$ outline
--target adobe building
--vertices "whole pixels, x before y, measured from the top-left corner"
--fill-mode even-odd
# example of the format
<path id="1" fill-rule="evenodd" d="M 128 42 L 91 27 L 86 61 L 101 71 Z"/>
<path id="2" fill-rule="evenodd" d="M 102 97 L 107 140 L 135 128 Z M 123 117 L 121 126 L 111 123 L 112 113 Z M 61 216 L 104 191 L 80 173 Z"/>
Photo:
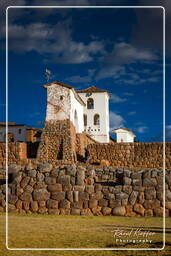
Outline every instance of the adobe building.
<path id="1" fill-rule="evenodd" d="M 61 161 L 65 160 L 69 161 L 68 163 L 77 161 L 77 154 L 84 156 L 86 150 L 87 144 L 98 143 L 109 143 L 109 95 L 107 91 L 99 89 L 93 86 L 84 90 L 76 91 L 72 86 L 59 82 L 54 81 L 43 86 L 47 91 L 47 105 L 45 123 L 45 127 L 42 134 L 41 141 L 38 151 L 38 159 L 42 161 L 52 161 L 52 159 Z"/>
<path id="2" fill-rule="evenodd" d="M 128 142 L 128 143 L 130 142 L 134 142 L 134 140 L 136 136 L 130 129 L 124 128 L 118 128 L 113 130 L 112 129 L 112 133 L 115 133 L 116 135 L 116 141 L 117 143 Z"/>

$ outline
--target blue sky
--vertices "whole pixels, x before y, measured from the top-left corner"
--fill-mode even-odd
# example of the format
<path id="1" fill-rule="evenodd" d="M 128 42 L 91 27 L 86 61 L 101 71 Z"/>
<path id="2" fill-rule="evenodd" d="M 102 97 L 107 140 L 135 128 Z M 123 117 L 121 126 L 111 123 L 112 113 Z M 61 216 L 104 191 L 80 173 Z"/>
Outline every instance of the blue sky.
<path id="1" fill-rule="evenodd" d="M 144 9 L 99 8 L 93 9 L 58 9 L 17 9 L 11 8 L 9 12 L 9 121 L 26 124 L 35 127 L 42 127 L 45 116 L 46 104 L 46 91 L 42 86 L 46 81 L 44 75 L 45 68 L 51 69 L 52 73 L 51 81 L 56 80 L 73 85 L 77 89 L 85 88 L 94 85 L 108 90 L 111 94 L 110 105 L 110 128 L 124 127 L 132 129 L 136 134 L 139 141 L 162 141 L 163 116 L 162 109 L 163 101 L 162 97 L 163 89 L 162 51 L 163 47 L 162 40 L 163 31 L 162 26 L 163 12 L 162 8 Z M 169 95 L 169 86 L 170 52 L 168 48 L 166 58 L 166 109 L 166 140 L 171 140 L 171 127 Z M 5 86 L 0 96 L 1 104 L 1 121 L 5 120 Z M 5 57 L 4 41 L 5 37 L 4 31 L 5 27 L 4 20 L 1 20 L 1 31 L 4 36 L 0 41 L 2 58 Z M 82 0 L 81 5 L 89 5 L 90 1 Z M 28 5 L 26 1 L 20 0 L 18 5 Z M 64 0 L 62 4 L 70 4 L 70 0 Z M 60 5 L 60 1 L 51 1 L 52 6 L 55 2 Z M 146 1 L 135 1 L 140 5 Z M 35 5 L 39 2 L 34 0 L 31 4 Z M 124 1 L 114 1 L 120 3 L 124 5 Z"/>

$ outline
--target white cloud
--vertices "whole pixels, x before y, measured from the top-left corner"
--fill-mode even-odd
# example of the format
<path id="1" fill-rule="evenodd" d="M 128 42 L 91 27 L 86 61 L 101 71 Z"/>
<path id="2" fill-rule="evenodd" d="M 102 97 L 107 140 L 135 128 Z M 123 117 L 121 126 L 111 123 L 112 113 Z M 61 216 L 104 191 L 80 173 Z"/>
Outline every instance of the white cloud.
<path id="1" fill-rule="evenodd" d="M 75 75 L 70 77 L 66 78 L 66 81 L 69 81 L 75 83 L 91 83 L 91 81 L 92 81 L 95 70 L 96 69 L 89 69 L 88 72 L 88 74 L 84 76 Z"/>
<path id="2" fill-rule="evenodd" d="M 136 130 L 138 133 L 145 133 L 148 129 L 148 127 L 146 126 L 139 126 L 141 127 L 137 127 Z"/>
<path id="3" fill-rule="evenodd" d="M 112 103 L 121 103 L 127 101 L 127 99 L 126 98 L 122 98 L 115 94 L 112 94 L 110 100 Z"/>
<path id="4" fill-rule="evenodd" d="M 115 129 L 121 127 L 123 127 L 125 122 L 126 122 L 122 116 L 118 114 L 117 114 L 114 112 L 110 111 L 109 115 L 110 123 L 110 130 Z"/>
<path id="5" fill-rule="evenodd" d="M 132 111 L 127 113 L 129 114 L 127 115 L 132 116 L 136 114 L 136 111 Z"/>
<path id="6" fill-rule="evenodd" d="M 17 52 L 24 52 L 35 51 L 41 54 L 46 54 L 46 60 L 50 60 L 54 62 L 63 63 L 77 64 L 82 63 L 89 62 L 93 60 L 95 54 L 99 53 L 102 54 L 104 53 L 104 42 L 95 40 L 88 43 L 81 42 L 73 40 L 72 31 L 72 19 L 68 19 L 60 22 L 54 25 L 38 22 L 27 25 L 17 25 L 13 24 L 9 25 L 9 50 Z M 0 31 L 3 32 L 4 28 L 3 26 Z"/>

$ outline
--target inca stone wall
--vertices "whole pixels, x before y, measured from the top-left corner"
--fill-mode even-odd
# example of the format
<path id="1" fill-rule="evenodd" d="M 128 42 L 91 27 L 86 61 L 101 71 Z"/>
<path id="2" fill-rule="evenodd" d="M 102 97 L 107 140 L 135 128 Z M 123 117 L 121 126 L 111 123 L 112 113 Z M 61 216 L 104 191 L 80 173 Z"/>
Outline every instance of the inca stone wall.
<path id="1" fill-rule="evenodd" d="M 18 142 L 11 142 L 9 143 L 8 144 L 8 163 L 10 164 L 14 163 L 17 164 L 26 164 L 27 162 L 27 147 L 26 143 Z M 6 162 L 6 143 L 0 142 L 0 166 L 5 166 Z"/>
<path id="2" fill-rule="evenodd" d="M 75 128 L 72 123 L 68 120 L 58 121 L 49 121 L 45 123 L 45 127 L 42 133 L 41 138 L 41 142 L 39 146 L 37 156 L 37 160 L 43 163 L 47 162 L 59 164 L 67 163 L 68 164 L 76 162 L 76 137 Z"/>
<path id="3" fill-rule="evenodd" d="M 24 167 L 14 165 L 9 167 L 8 208 L 9 212 L 28 213 L 53 214 L 92 215 L 107 215 L 130 216 L 162 216 L 163 212 L 163 170 L 149 169 L 133 170 L 126 168 L 102 167 L 84 166 L 74 165 L 62 166 L 54 168 L 50 163 L 38 165 L 28 165 Z M 166 170 L 166 207 L 165 211 L 167 216 L 171 215 L 171 170 Z M 4 172 L 3 168 L 0 172 L 1 176 L 0 195 L 0 211 L 5 211 L 5 201 L 6 203 L 5 193 L 6 187 L 2 178 Z"/>
<path id="4" fill-rule="evenodd" d="M 111 166 L 120 166 L 124 167 L 125 166 L 130 168 L 134 167 L 153 168 L 159 168 L 163 166 L 163 143 L 116 143 L 114 144 L 98 144 L 88 145 L 88 150 L 89 154 L 91 157 L 91 163 L 100 163 L 101 160 L 105 160 L 109 162 Z M 165 151 L 166 151 L 165 157 L 166 161 L 166 168 L 171 168 L 171 143 L 166 143 Z"/>

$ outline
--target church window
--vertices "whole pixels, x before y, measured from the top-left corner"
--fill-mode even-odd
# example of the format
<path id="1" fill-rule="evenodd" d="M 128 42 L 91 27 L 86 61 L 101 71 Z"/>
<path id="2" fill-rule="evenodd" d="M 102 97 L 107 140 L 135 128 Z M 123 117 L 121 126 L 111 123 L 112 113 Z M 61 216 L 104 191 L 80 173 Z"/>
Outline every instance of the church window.
<path id="1" fill-rule="evenodd" d="M 87 109 L 94 109 L 94 100 L 91 98 L 90 97 L 87 101 Z"/>
<path id="2" fill-rule="evenodd" d="M 100 118 L 99 114 L 95 114 L 94 117 L 94 125 L 100 125 Z"/>
<path id="3" fill-rule="evenodd" d="M 85 113 L 83 116 L 84 122 L 84 126 L 87 126 L 87 115 Z"/>
<path id="4" fill-rule="evenodd" d="M 22 130 L 20 129 L 19 128 L 18 133 L 21 134 Z"/>

